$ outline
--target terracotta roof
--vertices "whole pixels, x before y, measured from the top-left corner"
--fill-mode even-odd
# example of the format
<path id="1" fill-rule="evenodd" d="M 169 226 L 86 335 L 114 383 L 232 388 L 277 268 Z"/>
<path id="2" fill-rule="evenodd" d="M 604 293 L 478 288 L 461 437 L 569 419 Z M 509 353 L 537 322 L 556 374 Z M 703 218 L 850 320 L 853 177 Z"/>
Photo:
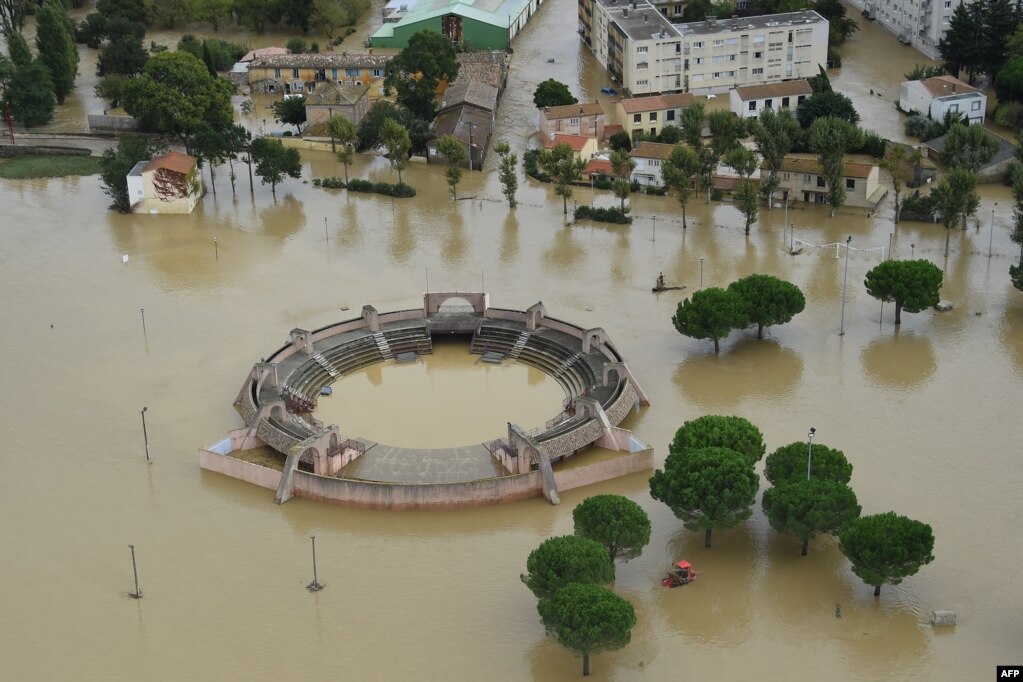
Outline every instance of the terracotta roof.
<path id="1" fill-rule="evenodd" d="M 249 62 L 258 57 L 290 54 L 286 48 L 278 47 L 266 47 L 264 48 L 257 48 L 246 53 L 239 61 L 242 62 Z"/>
<path id="2" fill-rule="evenodd" d="M 392 59 L 394 55 L 385 54 L 351 53 L 344 52 L 340 53 L 298 54 L 270 55 L 257 57 L 250 63 L 250 68 L 353 68 L 357 67 L 374 68 L 382 68 Z"/>
<path id="3" fill-rule="evenodd" d="M 339 106 L 346 105 L 351 106 L 356 104 L 368 93 L 370 88 L 366 85 L 360 86 L 326 81 L 318 84 L 312 95 L 307 96 L 305 102 L 306 106 Z"/>
<path id="4" fill-rule="evenodd" d="M 460 81 L 449 86 L 445 91 L 438 110 L 445 109 L 462 104 L 468 104 L 489 111 L 497 110 L 498 88 L 476 79 L 465 81 Z"/>
<path id="5" fill-rule="evenodd" d="M 809 154 L 793 154 L 785 156 L 780 171 L 801 174 L 808 174 L 821 175 L 821 168 L 816 156 Z M 868 178 L 874 168 L 878 167 L 876 163 L 865 160 L 859 160 L 855 157 L 845 157 L 848 159 L 844 162 L 843 177 L 847 178 L 862 179 Z M 762 165 L 763 170 L 767 165 Z"/>
<path id="6" fill-rule="evenodd" d="M 622 99 L 620 103 L 626 113 L 635 113 L 688 107 L 695 103 L 695 97 L 689 93 L 678 93 L 635 98 Z"/>
<path id="7" fill-rule="evenodd" d="M 630 157 L 637 157 L 659 159 L 664 160 L 669 157 L 673 149 L 674 145 L 670 144 L 649 142 L 639 142 L 630 153 Z"/>
<path id="8" fill-rule="evenodd" d="M 611 162 L 606 159 L 598 159 L 594 158 L 588 162 L 584 170 L 584 175 L 602 175 L 611 176 L 613 173 L 613 168 Z"/>
<path id="9" fill-rule="evenodd" d="M 589 141 L 594 138 L 583 136 L 564 134 L 559 133 L 554 135 L 550 139 L 545 140 L 544 147 L 550 149 L 560 143 L 568 144 L 575 152 L 581 152 Z"/>
<path id="10" fill-rule="evenodd" d="M 181 174 L 186 174 L 192 171 L 196 167 L 197 159 L 189 155 L 175 151 L 170 151 L 165 154 L 155 157 L 146 164 L 144 170 L 166 169 Z"/>
<path id="11" fill-rule="evenodd" d="M 977 88 L 975 88 L 960 80 L 952 76 L 945 75 L 926 79 L 920 81 L 922 86 L 934 97 L 941 97 L 954 94 L 965 94 L 979 92 Z"/>
<path id="12" fill-rule="evenodd" d="M 603 109 L 599 102 L 593 102 L 552 107 L 545 107 L 543 110 L 547 120 L 552 120 L 585 116 L 605 115 Z"/>
<path id="13" fill-rule="evenodd" d="M 806 95 L 813 95 L 812 88 L 807 80 L 801 79 L 771 84 L 738 87 L 734 89 L 741 101 L 749 101 L 776 97 Z"/>

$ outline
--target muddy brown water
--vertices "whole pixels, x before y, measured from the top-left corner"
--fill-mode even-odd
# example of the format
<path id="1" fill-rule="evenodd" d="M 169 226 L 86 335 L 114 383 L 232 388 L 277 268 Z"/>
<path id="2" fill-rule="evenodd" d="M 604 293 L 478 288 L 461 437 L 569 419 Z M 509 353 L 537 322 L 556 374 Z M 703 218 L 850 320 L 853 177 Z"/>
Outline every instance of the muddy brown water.
<path id="1" fill-rule="evenodd" d="M 636 606 L 638 621 L 629 647 L 593 657 L 593 679 L 804 680 L 969 680 L 990 678 L 997 664 L 1019 662 L 1023 589 L 1018 576 L 1021 473 L 1016 417 L 1023 392 L 1023 295 L 1010 287 L 1006 271 L 1020 251 L 1007 237 L 1009 195 L 1000 187 L 984 187 L 979 226 L 952 235 L 953 253 L 945 262 L 941 227 L 912 223 L 892 228 L 889 204 L 868 220 L 861 212 L 790 211 L 797 237 L 820 245 L 853 237 L 854 247 L 895 245 L 897 257 L 927 257 L 947 273 L 942 296 L 956 304 L 953 312 L 906 314 L 900 330 L 860 284 L 879 257 L 854 251 L 849 258 L 844 336 L 838 334 L 845 262 L 826 250 L 788 256 L 782 211 L 766 212 L 747 238 L 734 207 L 693 202 L 691 228 L 683 232 L 672 199 L 636 197 L 632 226 L 564 225 L 557 196 L 523 179 L 516 212 L 503 206 L 495 173 L 471 173 L 458 189 L 468 200 L 451 202 L 440 169 L 412 166 L 407 178 L 421 193 L 413 202 L 348 195 L 289 180 L 275 202 L 263 186 L 232 198 L 226 178 L 191 216 L 122 216 L 108 212 L 97 178 L 0 183 L 5 244 L 0 260 L 4 323 L 0 335 L 4 374 L 0 547 L 0 679 L 269 679 L 296 676 L 375 680 L 564 680 L 579 676 L 580 660 L 544 636 L 532 597 L 519 581 L 527 553 L 548 536 L 572 532 L 572 506 L 598 491 L 624 494 L 640 503 L 652 517 L 653 538 L 641 557 L 618 568 L 615 589 Z M 866 513 L 895 510 L 933 525 L 936 561 L 877 599 L 852 573 L 833 540 L 817 539 L 802 559 L 797 541 L 775 535 L 759 511 L 738 529 L 716 532 L 712 550 L 648 495 L 645 474 L 566 493 L 556 508 L 539 499 L 495 508 L 445 513 L 390 513 L 350 510 L 297 500 L 276 507 L 269 491 L 198 470 L 196 450 L 242 424 L 230 404 L 252 363 L 279 346 L 291 328 L 325 325 L 370 302 L 382 311 L 420 305 L 428 269 L 431 289 L 477 289 L 484 274 L 493 305 L 523 308 L 541 299 L 552 315 L 583 325 L 603 325 L 629 361 L 654 404 L 624 423 L 662 456 L 680 422 L 707 413 L 743 414 L 763 429 L 769 449 L 803 439 L 812 425 L 820 442 L 844 450 L 855 466 L 852 482 Z M 701 283 L 717 287 L 753 271 L 780 275 L 803 287 L 807 311 L 759 340 L 735 331 L 715 357 L 710 343 L 680 337 L 668 321 L 678 302 Z M 550 26 L 574 26 L 575 3 L 551 0 L 519 39 L 497 129 L 520 150 L 534 128 L 531 90 L 548 75 L 591 97 L 606 82 L 577 40 L 554 41 Z M 850 40 L 845 68 L 834 80 L 857 91 L 881 81 L 887 94 L 920 56 L 870 25 Z M 702 572 L 696 584 L 668 592 L 658 583 L 669 562 L 685 557 Z M 304 154 L 304 179 L 342 173 L 329 154 Z M 960 622 L 952 632 L 931 630 L 931 609 L 955 609 Z M 354 173 L 376 179 L 393 177 L 384 160 L 360 158 Z M 309 535 L 316 535 L 322 593 L 310 595 Z M 879 130 L 899 130 L 895 109 L 875 103 L 869 108 Z M 135 602 L 128 544 L 135 543 L 144 599 Z M 655 295 L 649 291 L 658 272 L 689 290 Z M 145 463 L 139 411 L 145 406 L 153 464 Z M 852 54 L 885 56 L 873 66 L 855 63 Z M 997 201 L 992 256 L 988 257 L 989 219 Z M 395 416 L 395 433 L 414 428 Z"/>

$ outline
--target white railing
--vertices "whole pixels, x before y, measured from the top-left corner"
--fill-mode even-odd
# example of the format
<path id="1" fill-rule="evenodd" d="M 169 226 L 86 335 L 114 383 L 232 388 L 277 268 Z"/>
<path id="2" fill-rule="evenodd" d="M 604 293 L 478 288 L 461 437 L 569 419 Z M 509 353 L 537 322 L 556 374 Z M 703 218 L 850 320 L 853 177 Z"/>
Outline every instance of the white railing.
<path id="1" fill-rule="evenodd" d="M 817 244 L 809 243 L 799 239 L 792 240 L 793 245 L 798 245 L 803 247 L 821 249 L 835 249 L 835 259 L 840 257 L 842 249 L 846 249 L 863 253 L 879 254 L 882 262 L 885 258 L 887 247 L 883 246 L 879 247 L 859 248 L 853 247 L 843 242 L 839 242 L 827 244 Z"/>

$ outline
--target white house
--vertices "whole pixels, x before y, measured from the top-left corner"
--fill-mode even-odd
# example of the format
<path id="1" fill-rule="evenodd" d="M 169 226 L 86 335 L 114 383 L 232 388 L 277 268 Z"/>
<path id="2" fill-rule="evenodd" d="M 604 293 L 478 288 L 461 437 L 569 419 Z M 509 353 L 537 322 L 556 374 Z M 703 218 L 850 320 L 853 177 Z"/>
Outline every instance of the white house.
<path id="1" fill-rule="evenodd" d="M 179 214 L 190 213 L 202 197 L 202 186 L 198 173 L 197 158 L 173 150 L 148 161 L 141 161 L 134 166 L 127 176 L 127 186 L 130 204 L 133 212 L 156 214 L 160 213 Z"/>
<path id="2" fill-rule="evenodd" d="M 983 124 L 986 110 L 986 95 L 977 89 L 952 76 L 945 75 L 922 80 L 902 82 L 900 90 L 900 108 L 905 111 L 916 111 L 935 120 L 942 120 L 947 111 L 967 116 L 969 124 Z"/>
<path id="3" fill-rule="evenodd" d="M 643 185 L 664 186 L 664 181 L 662 175 L 662 166 L 664 162 L 670 155 L 674 145 L 668 144 L 648 142 L 640 142 L 630 151 L 630 156 L 636 164 L 631 175 L 631 179 Z"/>
<path id="4" fill-rule="evenodd" d="M 795 116 L 795 111 L 802 102 L 813 94 L 812 88 L 806 78 L 778 83 L 736 87 L 729 93 L 730 105 L 730 111 L 740 118 L 757 118 L 762 111 L 767 109 L 782 110 L 790 110 Z"/>

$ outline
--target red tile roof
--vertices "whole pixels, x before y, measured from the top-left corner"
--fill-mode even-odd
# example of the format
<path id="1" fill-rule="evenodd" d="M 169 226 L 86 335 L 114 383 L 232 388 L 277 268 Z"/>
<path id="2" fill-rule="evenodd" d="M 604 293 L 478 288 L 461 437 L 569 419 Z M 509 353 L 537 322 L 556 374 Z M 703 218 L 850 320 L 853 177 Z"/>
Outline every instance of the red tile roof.
<path id="1" fill-rule="evenodd" d="M 196 167 L 197 159 L 189 155 L 175 151 L 170 151 L 168 153 L 155 157 L 148 162 L 144 169 L 145 170 L 167 169 L 180 174 L 186 174 L 192 171 Z"/>
<path id="2" fill-rule="evenodd" d="M 611 162 L 606 159 L 593 159 L 589 161 L 584 170 L 584 175 L 602 175 L 611 176 L 613 173 L 613 168 Z"/>
<path id="3" fill-rule="evenodd" d="M 549 149 L 560 143 L 568 144 L 576 153 L 581 152 L 592 138 L 584 136 L 557 133 L 551 138 L 545 141 L 544 146 Z"/>
<path id="4" fill-rule="evenodd" d="M 689 93 L 672 94 L 649 96 L 636 98 L 622 99 L 620 103 L 626 113 L 634 113 L 681 108 L 687 107 L 695 103 L 695 97 Z"/>
<path id="5" fill-rule="evenodd" d="M 821 175 L 821 168 L 816 156 L 809 154 L 791 154 L 785 156 L 780 171 L 798 173 Z M 853 159 L 845 161 L 843 165 L 843 177 L 850 178 L 865 179 L 869 177 L 873 169 L 878 168 L 877 164 Z M 762 169 L 766 167 L 762 165 Z"/>
<path id="6" fill-rule="evenodd" d="M 553 107 L 545 107 L 543 110 L 547 120 L 552 120 L 585 116 L 603 115 L 604 111 L 600 103 L 595 101 L 588 103 L 566 105 Z"/>
<path id="7" fill-rule="evenodd" d="M 669 157 L 675 145 L 670 144 L 649 142 L 639 142 L 630 153 L 630 157 L 637 157 L 659 159 L 664 160 Z"/>

